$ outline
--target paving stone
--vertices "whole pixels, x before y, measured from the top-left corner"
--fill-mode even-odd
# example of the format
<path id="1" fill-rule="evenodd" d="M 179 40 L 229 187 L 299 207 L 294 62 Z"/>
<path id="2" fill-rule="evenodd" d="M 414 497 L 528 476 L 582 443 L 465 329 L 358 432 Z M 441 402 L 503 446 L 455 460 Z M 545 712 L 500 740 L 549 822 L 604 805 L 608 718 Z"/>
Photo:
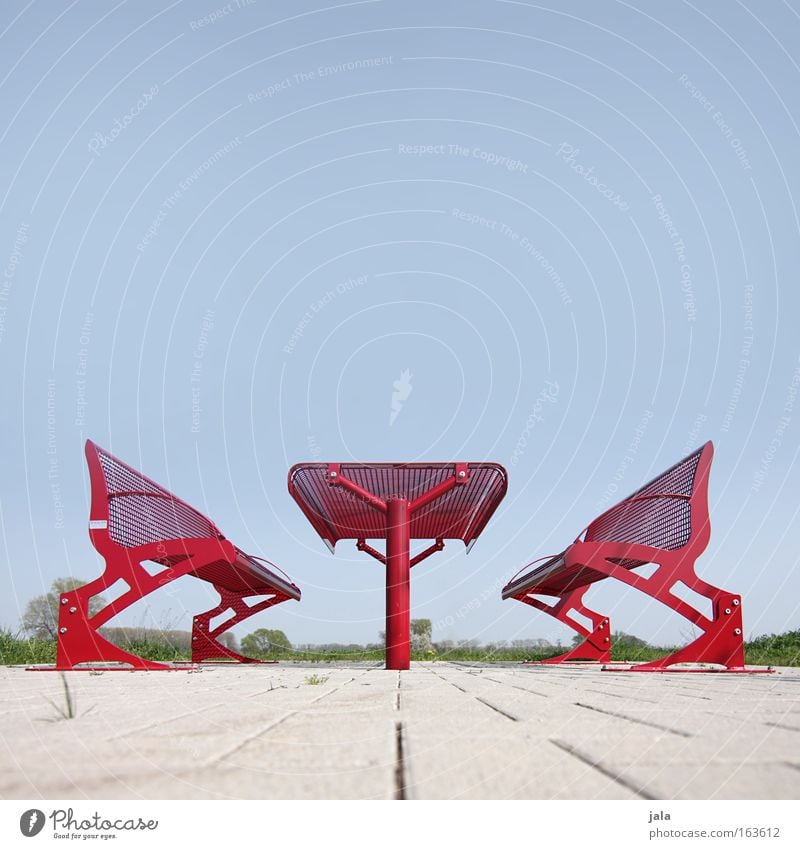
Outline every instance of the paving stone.
<path id="1" fill-rule="evenodd" d="M 386 671 L 375 664 L 205 666 L 202 671 L 67 673 L 76 716 L 67 720 L 58 714 L 66 708 L 61 675 L 0 666 L 0 798 L 45 798 L 206 798 L 415 799 L 798 798 L 800 786 L 800 672 L 788 668 L 775 675 L 636 674 L 585 667 L 430 662 L 400 673 Z"/>

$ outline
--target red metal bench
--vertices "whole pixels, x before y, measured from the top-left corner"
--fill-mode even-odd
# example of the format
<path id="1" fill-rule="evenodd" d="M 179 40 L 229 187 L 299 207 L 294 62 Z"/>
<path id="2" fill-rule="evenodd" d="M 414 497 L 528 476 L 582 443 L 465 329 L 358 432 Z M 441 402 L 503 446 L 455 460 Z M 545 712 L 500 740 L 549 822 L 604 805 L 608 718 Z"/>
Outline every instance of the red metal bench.
<path id="1" fill-rule="evenodd" d="M 192 640 L 192 662 L 223 658 L 248 663 L 257 662 L 227 648 L 218 641 L 223 633 L 251 616 L 288 599 L 300 600 L 300 589 L 286 577 L 279 576 L 267 562 L 241 551 L 222 535 L 214 523 L 176 496 L 88 440 L 86 454 L 92 491 L 89 530 L 92 543 L 107 564 L 100 578 L 61 596 L 56 669 L 67 670 L 88 662 L 111 661 L 126 663 L 137 669 L 169 669 L 168 665 L 141 658 L 109 642 L 97 631 L 109 620 L 146 595 L 180 577 L 190 574 L 213 584 L 220 596 L 220 604 L 193 619 Z M 90 598 L 114 588 L 121 581 L 125 591 L 92 616 L 88 615 Z"/>
<path id="2" fill-rule="evenodd" d="M 610 662 L 611 630 L 609 618 L 588 608 L 583 602 L 584 594 L 594 582 L 611 577 L 638 589 L 681 614 L 704 633 L 686 646 L 659 660 L 632 666 L 628 671 L 667 671 L 672 665 L 682 663 L 718 664 L 730 671 L 745 671 L 741 597 L 713 586 L 695 575 L 695 562 L 709 542 L 708 482 L 713 453 L 711 441 L 595 519 L 564 552 L 546 559 L 542 565 L 530 570 L 539 560 L 523 568 L 502 590 L 502 599 L 514 598 L 552 615 L 586 639 L 572 650 L 543 662 L 556 663 L 578 660 Z M 710 601 L 712 613 L 710 619 L 674 592 L 681 584 Z M 648 576 L 636 572 L 650 563 L 658 567 Z M 574 613 L 591 622 L 591 628 L 575 619 Z M 552 605 L 535 596 L 556 599 Z"/>

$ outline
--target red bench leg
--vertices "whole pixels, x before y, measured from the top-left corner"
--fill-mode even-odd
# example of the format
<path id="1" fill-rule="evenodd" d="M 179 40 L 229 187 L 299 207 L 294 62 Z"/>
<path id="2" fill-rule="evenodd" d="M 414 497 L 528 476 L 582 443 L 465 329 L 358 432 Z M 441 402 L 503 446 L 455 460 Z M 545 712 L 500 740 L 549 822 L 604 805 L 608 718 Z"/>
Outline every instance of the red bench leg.
<path id="1" fill-rule="evenodd" d="M 518 600 L 547 613 L 568 626 L 585 638 L 583 642 L 568 651 L 557 656 L 540 661 L 531 661 L 531 663 L 552 664 L 581 660 L 586 660 L 607 663 L 611 661 L 611 629 L 609 619 L 583 605 L 583 596 L 588 588 L 584 586 L 570 591 L 559 597 L 555 605 L 549 605 L 538 599 L 524 593 L 517 596 Z M 591 631 L 579 623 L 568 614 L 574 611 L 591 620 L 592 624 Z"/>
<path id="2" fill-rule="evenodd" d="M 571 565 L 581 564 L 640 590 L 684 617 L 703 632 L 699 637 L 684 647 L 658 660 L 629 667 L 628 671 L 666 671 L 676 663 L 720 664 L 729 672 L 745 671 L 741 597 L 712 585 L 696 576 L 695 569 L 695 557 L 690 553 L 661 554 L 657 570 L 647 578 L 621 565 L 626 555 L 609 557 L 609 543 L 575 543 L 574 552 L 570 558 Z M 711 603 L 712 612 L 710 619 L 671 591 L 680 582 L 690 590 L 708 599 Z"/>
<path id="3" fill-rule="evenodd" d="M 100 661 L 125 663 L 138 670 L 167 670 L 175 667 L 140 657 L 115 645 L 98 633 L 98 629 L 134 603 L 176 579 L 195 572 L 205 565 L 223 560 L 230 563 L 236 557 L 230 542 L 199 538 L 192 538 L 179 541 L 160 542 L 127 549 L 114 545 L 106 545 L 104 550 L 99 550 L 105 561 L 105 570 L 99 578 L 77 589 L 63 594 L 60 600 L 56 670 L 74 670 L 77 665 Z M 93 597 L 109 590 L 121 580 L 129 589 L 90 617 L 89 604 Z M 164 568 L 153 576 L 140 565 L 147 560 L 161 564 Z"/>
<path id="4" fill-rule="evenodd" d="M 235 625 L 240 623 L 251 616 L 286 600 L 284 595 L 275 592 L 271 597 L 251 606 L 245 602 L 245 598 L 255 595 L 265 595 L 265 593 L 243 592 L 234 592 L 217 585 L 214 585 L 221 598 L 220 605 L 194 617 L 192 635 L 192 662 L 197 663 L 209 660 L 223 658 L 249 664 L 260 663 L 273 663 L 277 661 L 266 661 L 248 657 L 232 650 L 219 642 L 219 637 Z M 211 620 L 228 610 L 232 610 L 234 614 L 212 630 Z"/>
<path id="5" fill-rule="evenodd" d="M 98 629 L 119 613 L 156 589 L 194 570 L 196 564 L 193 558 L 184 556 L 156 576 L 150 576 L 141 566 L 132 549 L 131 556 L 106 554 L 106 569 L 101 577 L 61 596 L 60 601 L 56 670 L 73 670 L 77 665 L 96 661 L 125 663 L 138 670 L 170 670 L 168 665 L 140 657 L 115 645 L 98 633 Z M 93 597 L 106 591 L 122 578 L 129 587 L 128 591 L 107 605 L 93 616 L 89 616 L 89 603 Z"/>
<path id="6" fill-rule="evenodd" d="M 55 669 L 61 671 L 74 670 L 78 664 L 93 662 L 116 662 L 129 664 L 133 669 L 146 670 L 164 670 L 170 668 L 165 664 L 148 660 L 133 654 L 113 644 L 97 632 L 97 626 L 88 615 L 89 600 L 95 595 L 108 588 L 106 582 L 102 578 L 62 595 L 59 613 L 59 630 Z M 141 598 L 144 593 L 137 593 L 125 606 Z"/>
<path id="7" fill-rule="evenodd" d="M 634 665 L 627 671 L 667 671 L 668 667 L 678 663 L 717 664 L 722 665 L 730 672 L 745 671 L 745 657 L 742 633 L 743 629 L 741 598 L 719 590 L 713 601 L 713 619 L 702 635 L 688 645 L 665 657 L 648 663 Z"/>

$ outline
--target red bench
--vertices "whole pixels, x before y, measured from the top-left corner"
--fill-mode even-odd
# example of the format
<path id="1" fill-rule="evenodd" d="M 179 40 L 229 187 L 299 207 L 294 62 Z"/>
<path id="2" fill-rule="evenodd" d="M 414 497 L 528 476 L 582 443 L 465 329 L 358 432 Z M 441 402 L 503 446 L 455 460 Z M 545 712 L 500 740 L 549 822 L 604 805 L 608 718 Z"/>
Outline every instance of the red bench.
<path id="1" fill-rule="evenodd" d="M 289 578 L 278 575 L 271 564 L 242 551 L 225 538 L 212 521 L 162 487 L 88 440 L 86 454 L 91 483 L 90 538 L 95 548 L 105 561 L 105 570 L 100 578 L 61 596 L 56 669 L 69 670 L 87 662 L 110 661 L 126 663 L 137 669 L 169 669 L 168 665 L 141 658 L 109 642 L 97 631 L 109 620 L 146 595 L 180 577 L 191 575 L 211 583 L 220 595 L 220 604 L 194 618 L 192 634 L 192 662 L 202 662 L 213 658 L 257 663 L 219 643 L 222 634 L 252 615 L 289 599 L 300 600 L 301 592 Z M 89 613 L 89 601 L 95 596 L 119 587 L 124 591 L 93 615 Z"/>
<path id="2" fill-rule="evenodd" d="M 741 597 L 714 586 L 696 576 L 695 562 L 709 543 L 708 480 L 714 450 L 710 441 L 594 520 L 566 550 L 530 570 L 539 560 L 523 568 L 502 590 L 502 599 L 514 598 L 552 615 L 584 637 L 584 641 L 570 651 L 544 662 L 553 663 L 580 660 L 610 662 L 611 630 L 609 618 L 588 608 L 583 602 L 584 593 L 597 581 L 611 577 L 638 589 L 681 614 L 704 633 L 686 646 L 659 660 L 632 666 L 629 671 L 667 671 L 672 665 L 682 663 L 718 664 L 730 671 L 745 671 Z M 710 601 L 710 619 L 678 595 L 680 584 Z M 648 575 L 638 572 L 648 565 L 656 570 Z M 555 599 L 552 605 L 537 596 Z"/>

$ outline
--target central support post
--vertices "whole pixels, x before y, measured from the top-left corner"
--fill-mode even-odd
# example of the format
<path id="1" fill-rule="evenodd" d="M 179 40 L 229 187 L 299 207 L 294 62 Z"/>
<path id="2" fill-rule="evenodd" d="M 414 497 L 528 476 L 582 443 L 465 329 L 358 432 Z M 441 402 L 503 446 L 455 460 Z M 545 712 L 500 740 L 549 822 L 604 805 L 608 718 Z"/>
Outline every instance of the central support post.
<path id="1" fill-rule="evenodd" d="M 345 489 L 362 502 L 385 516 L 386 550 L 385 556 L 368 545 L 364 536 L 355 534 L 358 549 L 366 552 L 386 565 L 386 668 L 392 670 L 406 670 L 410 668 L 410 571 L 412 567 L 444 547 L 443 539 L 437 535 L 436 542 L 414 557 L 410 559 L 411 517 L 448 493 L 455 487 L 467 485 L 470 479 L 470 472 L 468 463 L 454 463 L 453 473 L 412 500 L 397 494 L 397 489 L 393 490 L 395 497 L 385 499 L 343 474 L 341 464 L 329 462 L 324 477 L 329 487 Z M 351 528 L 353 520 L 352 504 L 347 504 L 347 521 Z M 292 478 L 290 473 L 290 492 Z"/>
<path id="2" fill-rule="evenodd" d="M 408 501 L 403 499 L 387 500 L 386 551 L 386 668 L 393 670 L 407 670 L 410 666 L 410 506 Z"/>

